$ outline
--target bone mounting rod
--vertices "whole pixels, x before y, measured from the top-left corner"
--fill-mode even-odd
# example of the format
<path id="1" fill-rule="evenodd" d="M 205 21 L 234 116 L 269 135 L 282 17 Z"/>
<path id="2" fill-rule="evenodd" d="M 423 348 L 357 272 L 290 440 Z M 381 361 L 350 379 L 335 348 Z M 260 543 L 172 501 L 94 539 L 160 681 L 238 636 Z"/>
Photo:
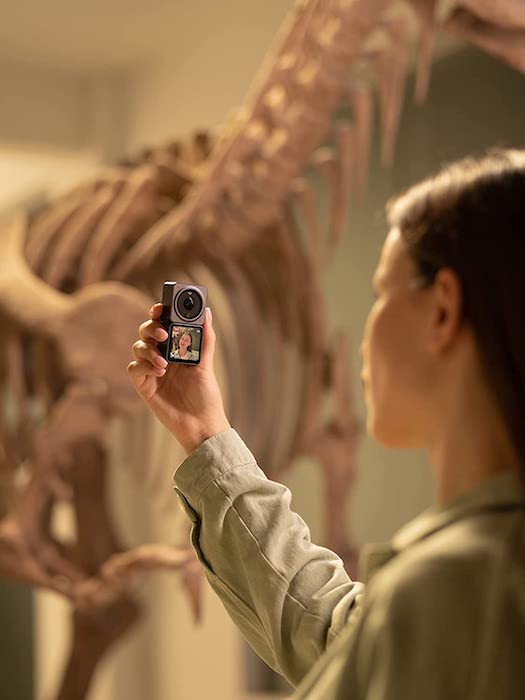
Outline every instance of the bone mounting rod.
<path id="1" fill-rule="evenodd" d="M 390 88 L 384 117 L 385 121 L 382 160 L 383 166 L 389 168 L 394 163 L 395 149 L 400 122 L 401 110 L 403 105 L 408 54 L 408 43 L 410 38 L 409 27 L 405 16 L 390 23 L 389 31 L 391 38 L 390 67 Z"/>
<path id="2" fill-rule="evenodd" d="M 327 241 L 326 259 L 331 261 L 343 237 L 348 214 L 350 198 L 356 189 L 356 128 L 354 124 L 346 120 L 342 120 L 337 123 L 335 130 L 336 144 L 338 156 L 336 163 L 338 172 L 337 187 L 333 194 L 333 214 L 331 218 L 330 236 Z"/>
<path id="3" fill-rule="evenodd" d="M 376 74 L 378 87 L 381 118 L 381 132 L 382 136 L 381 151 L 381 162 L 384 167 L 389 167 L 393 161 L 395 144 L 402 101 L 406 66 L 406 34 L 403 26 L 404 20 L 396 20 L 383 29 L 380 36 L 380 43 L 370 50 L 370 57 Z"/>
<path id="4" fill-rule="evenodd" d="M 371 146 L 372 140 L 374 112 L 373 94 L 370 86 L 360 80 L 352 83 L 350 91 L 350 103 L 352 110 L 352 121 L 355 126 L 355 141 L 354 145 L 355 157 L 355 167 L 356 193 L 361 202 L 364 198 L 368 176 Z"/>
<path id="5" fill-rule="evenodd" d="M 436 22 L 436 9 L 438 4 L 438 0 L 418 0 L 411 3 L 414 12 L 419 25 L 419 40 L 418 55 L 414 93 L 414 103 L 421 106 L 426 101 L 429 89 L 432 61 L 437 31 Z"/>

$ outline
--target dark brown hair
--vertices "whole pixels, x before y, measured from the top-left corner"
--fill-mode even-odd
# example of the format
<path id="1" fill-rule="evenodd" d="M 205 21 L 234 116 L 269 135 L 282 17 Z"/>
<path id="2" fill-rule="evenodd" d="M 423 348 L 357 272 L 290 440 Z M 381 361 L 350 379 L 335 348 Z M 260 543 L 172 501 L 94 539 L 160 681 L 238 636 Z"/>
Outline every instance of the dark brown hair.
<path id="1" fill-rule="evenodd" d="M 439 269 L 447 266 L 456 272 L 462 285 L 464 320 L 469 323 L 475 335 L 487 382 L 497 400 L 522 463 L 522 473 L 525 480 L 525 151 L 492 149 L 478 157 L 468 157 L 446 166 L 442 170 L 389 201 L 385 207 L 390 227 L 398 227 L 421 277 L 428 286 L 432 284 Z"/>

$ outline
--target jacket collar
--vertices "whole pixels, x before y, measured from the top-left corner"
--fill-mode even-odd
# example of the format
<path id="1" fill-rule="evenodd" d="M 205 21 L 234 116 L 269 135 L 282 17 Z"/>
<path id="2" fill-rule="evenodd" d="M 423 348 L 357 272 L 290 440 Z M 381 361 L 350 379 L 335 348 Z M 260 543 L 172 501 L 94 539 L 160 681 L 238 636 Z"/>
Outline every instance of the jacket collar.
<path id="1" fill-rule="evenodd" d="M 475 512 L 496 509 L 510 509 L 518 507 L 525 507 L 525 485 L 517 473 L 506 471 L 485 480 L 469 491 L 443 505 L 430 507 L 398 530 L 389 544 L 365 545 L 362 549 L 360 560 L 361 577 L 366 581 L 380 568 L 400 552 L 437 531 Z"/>
<path id="2" fill-rule="evenodd" d="M 469 491 L 441 506 L 434 506 L 428 509 L 397 531 L 392 540 L 393 547 L 399 552 L 418 541 L 460 519 L 477 511 L 519 506 L 521 504 L 525 506 L 525 489 L 518 475 L 510 471 L 505 471 L 483 481 Z"/>

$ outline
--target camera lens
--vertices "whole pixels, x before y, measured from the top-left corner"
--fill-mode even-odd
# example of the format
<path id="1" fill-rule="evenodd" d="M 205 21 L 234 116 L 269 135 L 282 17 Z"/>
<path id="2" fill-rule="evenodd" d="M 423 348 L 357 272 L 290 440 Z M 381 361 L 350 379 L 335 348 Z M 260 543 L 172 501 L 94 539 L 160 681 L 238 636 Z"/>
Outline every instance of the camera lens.
<path id="1" fill-rule="evenodd" d="M 199 317 L 202 312 L 203 306 L 203 299 L 200 292 L 195 288 L 187 287 L 180 292 L 176 298 L 174 306 L 178 315 L 183 318 L 189 320 L 193 320 Z"/>

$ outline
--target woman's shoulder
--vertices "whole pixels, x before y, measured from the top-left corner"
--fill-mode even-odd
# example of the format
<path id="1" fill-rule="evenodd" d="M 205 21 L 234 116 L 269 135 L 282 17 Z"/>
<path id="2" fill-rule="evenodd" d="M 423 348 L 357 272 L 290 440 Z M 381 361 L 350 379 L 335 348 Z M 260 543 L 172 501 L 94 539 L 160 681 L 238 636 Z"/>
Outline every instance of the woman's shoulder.
<path id="1" fill-rule="evenodd" d="M 432 512 L 410 524 L 397 535 L 385 553 L 385 563 L 368 579 L 360 624 L 360 662 L 374 674 L 374 684 L 392 689 L 392 697 L 430 697 L 426 691 L 431 686 L 436 691 L 432 697 L 470 697 L 474 669 L 484 669 L 491 680 L 490 696 L 497 696 L 502 680 L 508 683 L 507 668 L 517 668 L 525 626 L 525 544 L 525 509 L 508 507 L 484 509 L 436 517 Z M 513 697 L 521 697 L 522 679 L 517 675 Z M 484 640 L 491 638 L 491 656 L 487 658 Z M 410 659 L 410 673 L 405 671 Z"/>
<path id="2" fill-rule="evenodd" d="M 453 552 L 437 551 L 425 546 L 411 548 L 398 554 L 378 571 L 367 584 L 365 606 L 373 615 L 377 629 L 389 629 L 389 634 L 401 644 L 408 634 L 411 638 L 424 640 L 431 645 L 431 639 L 436 633 L 449 639 L 449 635 L 468 636 L 475 629 L 479 630 L 479 614 L 487 597 L 485 592 L 481 567 L 474 566 L 464 557 L 456 557 Z"/>
<path id="3" fill-rule="evenodd" d="M 377 683 L 381 682 L 392 690 L 392 697 L 427 697 L 426 686 L 441 679 L 431 679 L 437 663 L 446 665 L 446 683 L 462 689 L 453 697 L 466 697 L 472 667 L 478 657 L 477 640 L 482 639 L 485 622 L 483 612 L 487 609 L 486 580 L 480 575 L 481 567 L 475 566 L 455 547 L 448 549 L 439 545 L 431 535 L 399 552 L 378 569 L 367 583 L 362 614 L 360 648 L 367 652 L 361 656 L 364 665 L 368 663 Z M 444 691 L 431 697 L 449 697 Z M 411 670 L 408 674 L 408 660 Z"/>
<path id="4" fill-rule="evenodd" d="M 466 518 L 461 519 L 403 549 L 376 573 L 369 587 L 379 596 L 385 595 L 403 602 L 405 596 L 432 600 L 436 595 L 450 595 L 467 600 L 473 597 L 484 597 L 496 579 L 503 580 L 509 567 L 517 567 L 525 573 L 525 552 L 519 544 L 525 536 L 525 511 L 503 513 L 484 511 Z"/>

